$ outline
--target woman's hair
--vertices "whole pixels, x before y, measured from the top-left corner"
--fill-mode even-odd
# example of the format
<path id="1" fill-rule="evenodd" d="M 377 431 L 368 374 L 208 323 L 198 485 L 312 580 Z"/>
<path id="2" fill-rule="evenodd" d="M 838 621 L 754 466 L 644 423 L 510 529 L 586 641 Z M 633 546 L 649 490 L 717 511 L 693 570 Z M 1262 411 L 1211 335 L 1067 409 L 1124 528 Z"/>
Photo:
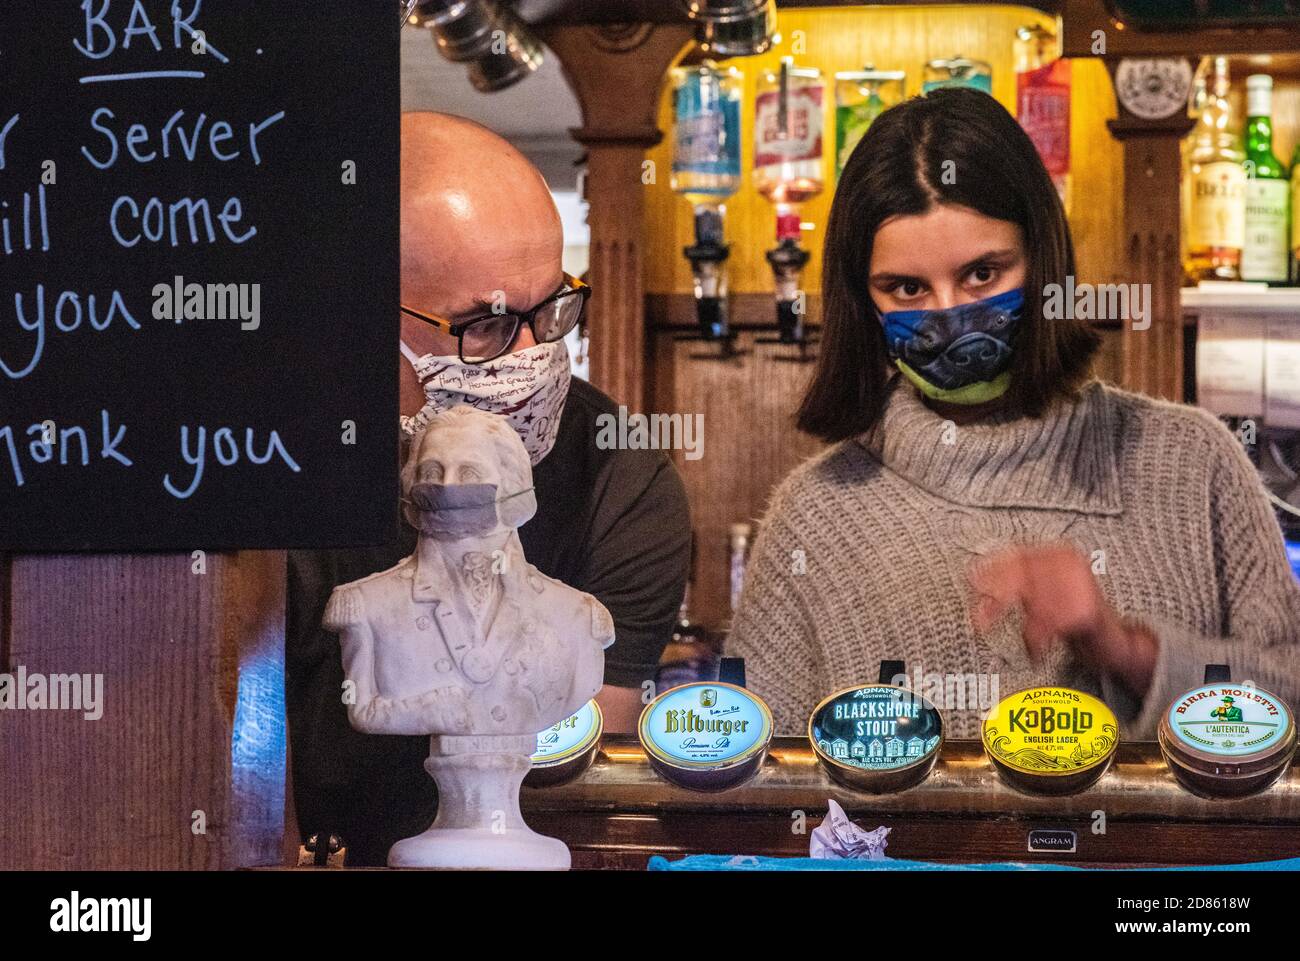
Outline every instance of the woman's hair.
<path id="1" fill-rule="evenodd" d="M 823 256 L 821 345 L 816 370 L 796 416 L 799 429 L 832 442 L 870 430 L 882 412 L 890 363 L 878 313 L 870 297 L 868 280 L 874 236 L 886 219 L 896 216 L 922 214 L 938 203 L 963 206 L 1022 227 L 1027 261 L 1024 316 L 1014 344 L 1008 401 L 1023 413 L 1038 416 L 1054 396 L 1069 394 L 1084 377 L 1101 338 L 1084 321 L 1043 319 L 1043 300 L 1048 284 L 1064 284 L 1074 272 L 1074 253 L 1063 206 L 1030 138 L 993 96 L 967 88 L 942 88 L 887 109 L 870 126 L 843 169 L 831 208 Z"/>

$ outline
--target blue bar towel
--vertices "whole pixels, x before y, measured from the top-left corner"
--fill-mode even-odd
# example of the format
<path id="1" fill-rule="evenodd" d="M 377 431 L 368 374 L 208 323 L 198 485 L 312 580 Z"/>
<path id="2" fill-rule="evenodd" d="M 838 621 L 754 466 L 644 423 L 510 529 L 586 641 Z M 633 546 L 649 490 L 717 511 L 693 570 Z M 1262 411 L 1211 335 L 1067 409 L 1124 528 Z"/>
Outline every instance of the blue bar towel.
<path id="1" fill-rule="evenodd" d="M 1184 870 L 1243 871 L 1300 871 L 1300 857 L 1278 860 L 1226 865 L 1200 865 L 1189 867 L 1162 867 L 1127 869 L 1106 869 L 1067 865 L 1013 862 L 974 864 L 952 864 L 896 859 L 875 860 L 836 860 L 736 855 L 692 855 L 676 861 L 669 861 L 661 856 L 651 856 L 647 866 L 650 871 L 973 871 L 1054 871 L 1109 870 L 1178 871 Z"/>

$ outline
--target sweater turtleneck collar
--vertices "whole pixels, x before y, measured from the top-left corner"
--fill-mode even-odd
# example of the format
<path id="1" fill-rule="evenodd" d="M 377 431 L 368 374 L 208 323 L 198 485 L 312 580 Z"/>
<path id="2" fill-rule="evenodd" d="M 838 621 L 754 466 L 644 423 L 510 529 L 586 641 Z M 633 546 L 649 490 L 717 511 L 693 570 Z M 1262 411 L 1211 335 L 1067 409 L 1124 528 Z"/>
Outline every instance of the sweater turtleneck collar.
<path id="1" fill-rule="evenodd" d="M 881 419 L 857 441 L 889 469 L 938 497 L 973 507 L 1023 507 L 1115 516 L 1123 511 L 1116 455 L 1118 421 L 1105 387 L 1095 380 L 1084 385 L 1075 398 L 1054 400 L 1040 418 L 1028 417 L 1001 411 L 973 423 L 958 426 L 926 406 L 916 388 L 895 376 Z"/>

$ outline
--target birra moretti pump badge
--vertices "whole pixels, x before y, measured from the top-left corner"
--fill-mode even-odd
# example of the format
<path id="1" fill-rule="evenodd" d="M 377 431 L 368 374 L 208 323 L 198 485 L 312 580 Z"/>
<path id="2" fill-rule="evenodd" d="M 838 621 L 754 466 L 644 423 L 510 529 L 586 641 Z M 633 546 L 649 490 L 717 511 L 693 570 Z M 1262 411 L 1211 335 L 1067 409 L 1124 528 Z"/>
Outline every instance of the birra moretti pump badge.
<path id="1" fill-rule="evenodd" d="M 1278 696 L 1251 686 L 1228 683 L 1207 685 L 1186 692 L 1172 702 L 1159 723 L 1157 737 L 1167 765 L 1181 784 L 1195 794 L 1213 797 L 1233 797 L 1253 793 L 1269 786 L 1282 774 L 1296 752 L 1296 731 L 1293 714 Z"/>

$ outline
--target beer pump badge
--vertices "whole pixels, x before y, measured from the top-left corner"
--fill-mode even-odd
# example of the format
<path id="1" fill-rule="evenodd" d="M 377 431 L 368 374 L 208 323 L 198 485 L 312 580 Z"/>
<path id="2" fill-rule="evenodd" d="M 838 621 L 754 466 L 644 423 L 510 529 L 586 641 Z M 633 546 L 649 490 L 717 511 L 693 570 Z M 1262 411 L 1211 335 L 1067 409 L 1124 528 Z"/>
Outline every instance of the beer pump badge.
<path id="1" fill-rule="evenodd" d="M 573 715 L 537 734 L 537 749 L 532 756 L 532 766 L 524 783 L 532 786 L 543 786 L 570 780 L 587 769 L 595 758 L 603 728 L 603 715 L 597 703 L 591 699 Z"/>
<path id="2" fill-rule="evenodd" d="M 671 689 L 647 705 L 640 718 L 638 733 L 651 766 L 667 780 L 695 790 L 721 790 L 739 783 L 756 772 L 764 759 L 773 731 L 772 713 L 762 700 L 744 688 L 721 682 L 696 682 Z"/>
<path id="3" fill-rule="evenodd" d="M 1189 691 L 1170 705 L 1167 721 L 1168 730 L 1186 747 L 1223 757 L 1239 757 L 1267 751 L 1281 744 L 1289 734 L 1293 725 L 1287 708 L 1280 699 L 1259 689 L 1217 684 Z"/>
<path id="4" fill-rule="evenodd" d="M 1112 711 L 1100 700 L 1085 693 L 1067 688 L 1042 687 L 1023 690 L 1003 699 L 983 723 L 983 741 L 986 752 L 1003 777 L 1016 787 L 1050 793 L 1068 793 L 1090 785 L 1108 768 L 1118 743 L 1118 722 Z"/>
<path id="5" fill-rule="evenodd" d="M 918 782 L 928 774 L 937 758 L 943 740 L 942 719 L 934 705 L 921 695 L 897 686 L 874 683 L 840 691 L 822 701 L 814 710 L 809 720 L 809 740 L 818 759 L 832 777 L 850 786 L 877 793 L 898 790 Z"/>
<path id="6" fill-rule="evenodd" d="M 1279 696 L 1252 686 L 1225 682 L 1201 686 L 1183 694 L 1172 702 L 1159 723 L 1157 738 L 1164 758 L 1178 781 L 1195 794 L 1212 797 L 1237 797 L 1267 788 L 1282 775 L 1297 751 L 1296 725 L 1291 711 Z"/>

